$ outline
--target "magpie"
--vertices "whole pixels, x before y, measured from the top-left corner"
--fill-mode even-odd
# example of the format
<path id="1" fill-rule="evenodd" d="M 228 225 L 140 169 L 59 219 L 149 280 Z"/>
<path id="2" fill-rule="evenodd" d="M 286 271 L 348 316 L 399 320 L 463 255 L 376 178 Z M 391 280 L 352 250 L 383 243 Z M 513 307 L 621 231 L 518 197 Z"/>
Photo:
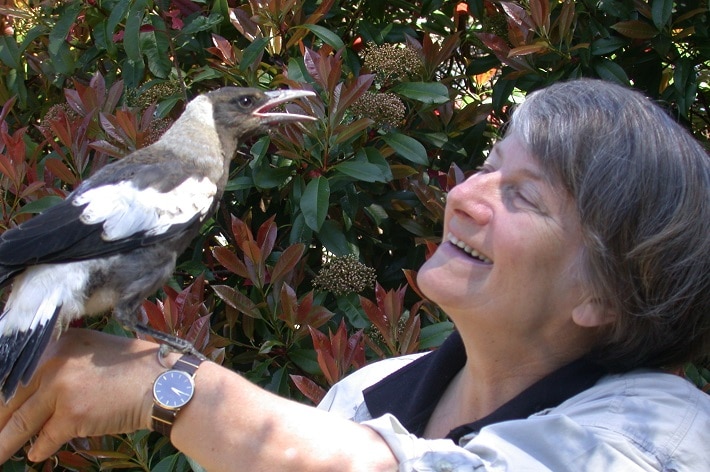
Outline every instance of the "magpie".
<path id="1" fill-rule="evenodd" d="M 142 323 L 142 302 L 161 287 L 173 273 L 177 258 L 197 235 L 203 223 L 215 211 L 228 179 L 230 162 L 246 136 L 268 132 L 270 125 L 286 122 L 315 119 L 302 114 L 269 111 L 278 104 L 315 94 L 304 90 L 263 91 L 252 88 L 225 87 L 198 96 L 188 103 L 183 113 L 158 141 L 105 166 L 83 182 L 63 201 L 0 235 L 0 287 L 13 286 L 0 315 L 0 394 L 6 403 L 13 397 L 21 381 L 25 385 L 31 378 L 42 354 L 55 332 L 57 336 L 74 320 L 112 310 L 114 318 L 128 329 L 152 336 L 163 344 L 180 351 L 197 353 L 189 342 L 153 329 Z"/>

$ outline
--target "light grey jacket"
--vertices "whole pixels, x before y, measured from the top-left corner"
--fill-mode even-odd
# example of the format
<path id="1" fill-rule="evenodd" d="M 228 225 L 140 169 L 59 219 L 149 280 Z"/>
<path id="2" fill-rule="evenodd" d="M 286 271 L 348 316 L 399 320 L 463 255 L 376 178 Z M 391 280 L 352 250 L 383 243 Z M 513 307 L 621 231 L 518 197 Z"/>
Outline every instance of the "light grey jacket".
<path id="1" fill-rule="evenodd" d="M 357 371 L 332 387 L 318 407 L 371 427 L 382 436 L 398 459 L 400 472 L 527 471 L 581 471 L 599 472 L 622 471 L 710 472 L 710 397 L 685 380 L 675 375 L 645 370 L 603 377 L 596 385 L 553 408 L 539 412 L 525 419 L 501 422 L 482 428 L 480 432 L 466 435 L 456 444 L 450 439 L 433 440 L 416 437 L 405 430 L 394 416 L 388 414 L 372 419 L 361 391 L 417 358 L 419 354 L 380 361 Z"/>

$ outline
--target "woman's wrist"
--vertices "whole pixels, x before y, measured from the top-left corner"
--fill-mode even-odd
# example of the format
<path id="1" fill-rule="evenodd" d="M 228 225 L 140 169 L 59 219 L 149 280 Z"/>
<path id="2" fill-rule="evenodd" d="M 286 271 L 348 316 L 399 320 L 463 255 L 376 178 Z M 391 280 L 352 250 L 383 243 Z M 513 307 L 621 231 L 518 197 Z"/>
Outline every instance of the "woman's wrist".
<path id="1" fill-rule="evenodd" d="M 140 376 L 140 380 L 143 392 L 142 397 L 142 405 L 141 409 L 142 415 L 141 423 L 145 429 L 153 430 L 152 412 L 154 403 L 153 396 L 153 385 L 157 377 L 167 370 L 171 368 L 180 357 L 181 353 L 171 352 L 164 356 L 159 355 L 159 346 L 155 344 L 155 354 L 144 359 L 144 365 L 145 373 Z"/>

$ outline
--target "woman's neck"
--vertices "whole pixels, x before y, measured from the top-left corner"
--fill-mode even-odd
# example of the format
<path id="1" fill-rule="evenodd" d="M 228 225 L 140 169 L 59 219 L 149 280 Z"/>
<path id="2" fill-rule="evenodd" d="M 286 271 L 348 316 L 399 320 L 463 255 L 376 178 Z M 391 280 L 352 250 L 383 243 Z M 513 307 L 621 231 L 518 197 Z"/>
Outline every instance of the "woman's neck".
<path id="1" fill-rule="evenodd" d="M 425 437 L 438 438 L 446 436 L 450 430 L 458 426 L 476 421 L 489 415 L 532 385 L 551 373 L 584 354 L 575 350 L 567 350 L 563 353 L 557 352 L 546 352 L 538 346 L 507 346 L 501 350 L 494 341 L 476 340 L 462 336 L 466 347 L 467 363 L 450 383 L 435 409 L 424 433 Z"/>

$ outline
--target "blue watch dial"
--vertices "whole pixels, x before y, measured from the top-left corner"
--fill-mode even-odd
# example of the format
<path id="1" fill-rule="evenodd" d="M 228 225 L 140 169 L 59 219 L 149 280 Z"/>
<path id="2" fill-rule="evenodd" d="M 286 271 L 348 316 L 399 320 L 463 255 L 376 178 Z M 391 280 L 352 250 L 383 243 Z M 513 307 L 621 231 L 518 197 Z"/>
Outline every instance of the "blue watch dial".
<path id="1" fill-rule="evenodd" d="M 154 383 L 153 390 L 153 394 L 156 401 L 162 406 L 169 409 L 174 409 L 182 407 L 192 398 L 194 391 L 194 380 L 188 373 L 178 370 L 169 370 L 160 375 Z"/>

